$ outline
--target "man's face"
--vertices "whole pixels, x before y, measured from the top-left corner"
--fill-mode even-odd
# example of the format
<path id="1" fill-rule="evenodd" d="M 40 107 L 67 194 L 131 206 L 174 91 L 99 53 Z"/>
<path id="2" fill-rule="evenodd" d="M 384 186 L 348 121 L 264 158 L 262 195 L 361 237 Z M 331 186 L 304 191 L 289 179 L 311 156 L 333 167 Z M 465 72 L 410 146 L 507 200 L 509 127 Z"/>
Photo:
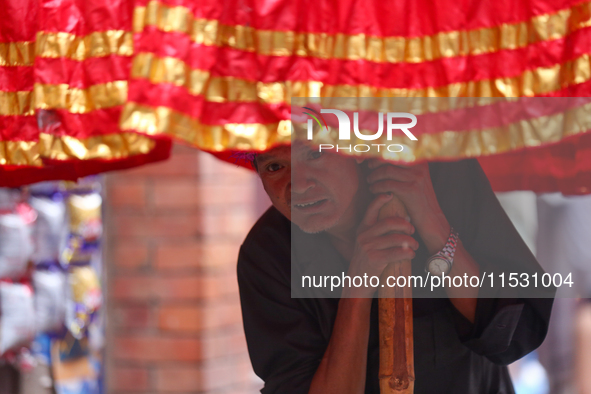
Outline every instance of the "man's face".
<path id="1" fill-rule="evenodd" d="M 273 204 L 280 212 L 304 231 L 310 233 L 314 233 L 330 229 L 337 225 L 347 225 L 349 221 L 354 220 L 356 195 L 359 188 L 359 168 L 354 158 L 350 158 L 333 153 L 324 152 L 320 153 L 317 149 L 296 142 L 292 147 L 287 146 L 279 147 L 257 156 L 257 168 L 265 189 Z"/>

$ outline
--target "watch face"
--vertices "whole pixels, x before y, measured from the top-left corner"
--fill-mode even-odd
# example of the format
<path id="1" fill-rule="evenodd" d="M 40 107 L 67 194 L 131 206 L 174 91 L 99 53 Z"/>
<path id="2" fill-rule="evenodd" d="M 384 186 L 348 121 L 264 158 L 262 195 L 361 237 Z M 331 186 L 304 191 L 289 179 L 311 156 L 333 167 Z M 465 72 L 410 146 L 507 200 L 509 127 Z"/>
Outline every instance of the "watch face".
<path id="1" fill-rule="evenodd" d="M 432 275 L 437 276 L 441 276 L 443 272 L 444 273 L 447 274 L 449 270 L 450 266 L 449 262 L 444 259 L 439 257 L 436 257 L 429 261 L 428 265 L 428 269 L 431 274 Z"/>

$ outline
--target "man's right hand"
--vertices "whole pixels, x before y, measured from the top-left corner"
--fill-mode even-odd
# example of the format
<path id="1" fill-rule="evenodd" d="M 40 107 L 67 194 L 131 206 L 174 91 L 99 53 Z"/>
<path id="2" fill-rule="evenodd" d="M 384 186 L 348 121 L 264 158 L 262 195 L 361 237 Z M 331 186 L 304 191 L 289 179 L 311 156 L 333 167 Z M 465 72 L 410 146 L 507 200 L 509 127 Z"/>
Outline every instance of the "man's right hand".
<path id="1" fill-rule="evenodd" d="M 390 201 L 392 196 L 388 194 L 379 194 L 370 205 L 358 229 L 356 242 L 347 275 L 352 276 L 375 276 L 379 277 L 384 269 L 388 264 L 405 260 L 412 260 L 415 256 L 415 252 L 418 248 L 418 242 L 411 236 L 415 231 L 413 226 L 406 218 L 396 217 L 390 217 L 378 220 L 380 209 Z M 347 297 L 364 298 L 372 298 L 377 288 L 369 286 L 343 288 L 343 295 Z"/>

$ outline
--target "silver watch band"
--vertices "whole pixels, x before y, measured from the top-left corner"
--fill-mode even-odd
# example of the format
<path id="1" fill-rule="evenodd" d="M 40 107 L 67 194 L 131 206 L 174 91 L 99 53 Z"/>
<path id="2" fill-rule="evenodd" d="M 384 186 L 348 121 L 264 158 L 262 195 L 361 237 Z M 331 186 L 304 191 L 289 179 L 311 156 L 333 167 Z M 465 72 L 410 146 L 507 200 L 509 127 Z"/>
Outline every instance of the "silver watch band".
<path id="1" fill-rule="evenodd" d="M 457 248 L 457 246 L 459 239 L 459 235 L 451 226 L 450 234 L 446 243 L 442 250 L 439 252 L 445 256 L 452 262 Z"/>

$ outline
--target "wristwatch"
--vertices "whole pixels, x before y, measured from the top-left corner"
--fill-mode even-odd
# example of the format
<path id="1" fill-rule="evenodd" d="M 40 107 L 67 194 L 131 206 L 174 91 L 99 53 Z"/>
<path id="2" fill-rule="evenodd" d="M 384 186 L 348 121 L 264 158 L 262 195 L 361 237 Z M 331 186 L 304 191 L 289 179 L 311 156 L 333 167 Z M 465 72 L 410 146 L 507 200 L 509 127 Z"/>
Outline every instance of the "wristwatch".
<path id="1" fill-rule="evenodd" d="M 435 276 L 440 276 L 443 274 L 448 274 L 451 270 L 456 249 L 459 238 L 458 234 L 452 227 L 450 233 L 450 234 L 446 243 L 442 250 L 438 252 L 427 260 L 425 271 Z"/>

